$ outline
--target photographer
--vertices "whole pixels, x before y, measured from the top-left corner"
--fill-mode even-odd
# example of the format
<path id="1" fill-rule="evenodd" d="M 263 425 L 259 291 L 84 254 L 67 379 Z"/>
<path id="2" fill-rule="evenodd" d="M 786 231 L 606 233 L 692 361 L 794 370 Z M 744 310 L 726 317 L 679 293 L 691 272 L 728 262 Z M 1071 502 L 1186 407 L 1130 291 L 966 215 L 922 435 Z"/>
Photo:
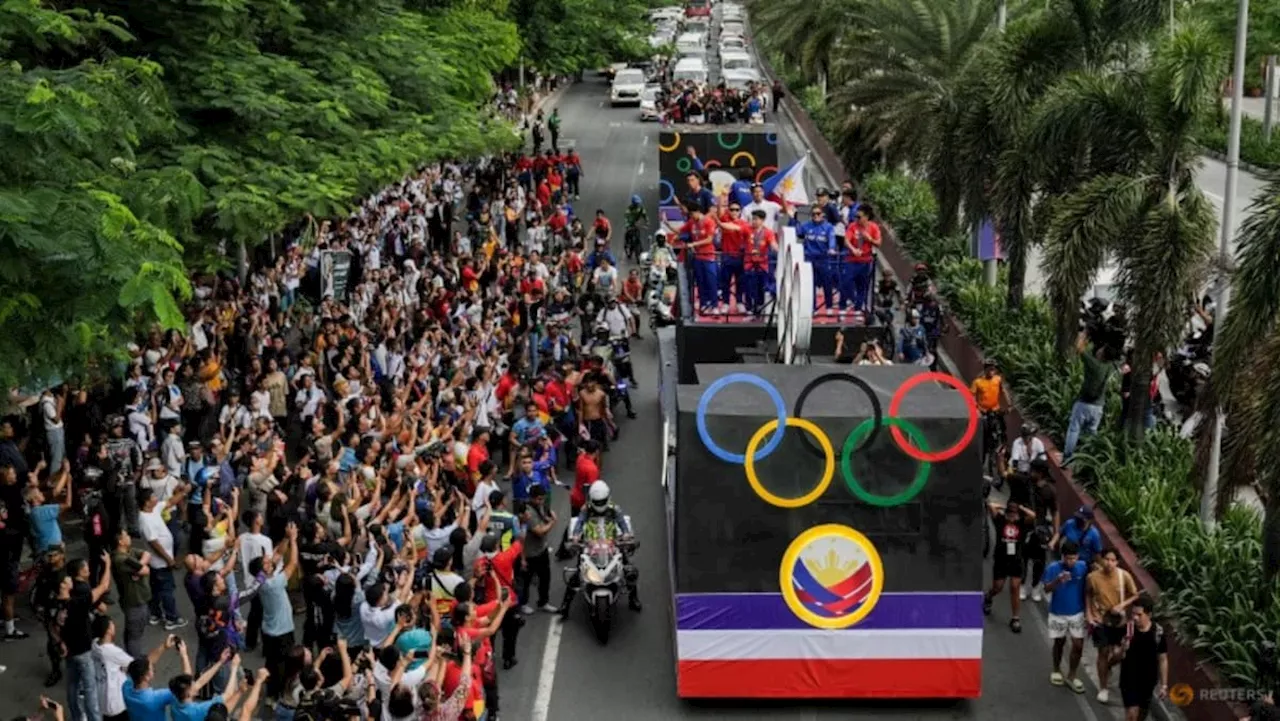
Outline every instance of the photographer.
<path id="1" fill-rule="evenodd" d="M 266 668 L 261 668 L 252 677 L 248 670 L 244 670 L 244 682 L 251 685 L 251 689 L 247 697 L 243 697 L 243 703 L 240 707 L 239 715 L 237 721 L 252 721 L 258 706 L 269 672 Z M 232 712 L 241 700 L 241 696 L 237 693 L 234 697 L 230 696 L 223 703 L 214 703 L 208 710 L 205 721 L 230 721 Z"/>
<path id="2" fill-rule="evenodd" d="M 148 657 L 134 660 L 128 665 L 126 678 L 122 687 L 122 694 L 129 721 L 166 721 L 168 708 L 178 701 L 170 689 L 156 689 L 151 686 L 154 676 L 154 665 Z M 176 649 L 180 656 L 183 675 L 192 675 L 192 666 L 187 649 L 181 638 L 172 635 L 166 640 L 165 647 Z"/>
<path id="3" fill-rule="evenodd" d="M 1090 335 L 1087 329 L 1079 333 L 1075 348 L 1083 363 L 1084 371 L 1081 388 L 1072 408 L 1064 445 L 1064 461 L 1069 462 L 1082 433 L 1094 436 L 1102 422 L 1108 381 L 1115 368 L 1110 345 L 1096 343 L 1090 349 Z"/>
<path id="4" fill-rule="evenodd" d="M 51 712 L 53 716 L 53 721 L 66 721 L 64 709 L 62 705 L 54 701 L 50 698 L 42 695 L 39 700 L 41 711 L 47 710 Z M 40 721 L 43 717 L 42 713 L 37 715 L 20 716 L 14 719 L 14 721 Z"/>

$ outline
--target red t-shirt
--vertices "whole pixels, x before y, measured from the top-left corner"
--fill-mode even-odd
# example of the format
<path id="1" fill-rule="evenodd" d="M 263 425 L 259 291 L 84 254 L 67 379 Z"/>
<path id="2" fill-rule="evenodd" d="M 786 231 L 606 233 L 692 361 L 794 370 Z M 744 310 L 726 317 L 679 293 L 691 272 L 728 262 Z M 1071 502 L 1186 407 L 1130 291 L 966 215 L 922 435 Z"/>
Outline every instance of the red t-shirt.
<path id="1" fill-rule="evenodd" d="M 752 230 L 749 224 L 740 218 L 735 220 L 726 214 L 721 217 L 720 229 L 721 235 L 721 252 L 728 257 L 740 257 L 744 251 Z"/>
<path id="2" fill-rule="evenodd" d="M 600 478 L 599 468 L 595 461 L 585 454 L 580 454 L 577 459 L 575 469 L 575 483 L 571 493 L 571 504 L 575 509 L 585 505 L 587 499 L 586 490 L 589 485 Z"/>
<path id="3" fill-rule="evenodd" d="M 547 179 L 549 184 L 553 191 L 559 189 L 562 185 L 562 176 L 553 168 L 548 172 Z"/>
<path id="4" fill-rule="evenodd" d="M 744 263 L 744 268 L 748 270 L 768 270 L 770 253 L 776 246 L 776 235 L 771 229 L 763 227 L 757 231 L 753 229 L 748 237 Z"/>
<path id="5" fill-rule="evenodd" d="M 597 218 L 593 224 L 593 229 L 599 237 L 603 237 L 607 236 L 611 230 L 611 225 L 607 218 Z"/>
<path id="6" fill-rule="evenodd" d="M 470 445 L 467 452 L 467 466 L 470 476 L 468 480 L 468 487 L 473 492 L 479 476 L 479 470 L 480 466 L 484 461 L 489 460 L 490 455 L 488 449 L 481 443 L 475 442 Z"/>
<path id="7" fill-rule="evenodd" d="M 530 170 L 533 168 L 533 164 L 531 160 L 524 156 L 520 156 L 516 162 L 515 169 L 519 172 Z"/>
<path id="8" fill-rule="evenodd" d="M 876 223 L 868 221 L 864 226 L 854 222 L 847 227 L 845 235 L 846 241 L 845 254 L 852 263 L 872 263 L 872 252 L 879 247 L 881 240 L 880 229 Z"/>
<path id="9" fill-rule="evenodd" d="M 527 277 L 520 282 L 520 291 L 522 295 L 526 295 L 537 296 L 545 293 L 545 283 L 539 278 L 535 277 L 531 278 Z"/>
<path id="10" fill-rule="evenodd" d="M 478 284 L 480 276 L 473 267 L 468 265 L 463 267 L 461 274 L 465 287 L 469 290 L 473 292 L 478 289 Z"/>
<path id="11" fill-rule="evenodd" d="M 502 374 L 495 388 L 495 397 L 501 404 L 505 405 L 507 395 L 516 387 L 518 380 L 511 372 Z"/>
<path id="12" fill-rule="evenodd" d="M 544 207 L 549 205 L 551 203 L 552 195 L 552 191 L 549 183 L 544 180 L 543 182 L 539 183 L 536 189 L 536 196 L 538 200 Z"/>
<path id="13" fill-rule="evenodd" d="M 557 211 L 558 212 L 553 212 L 548 221 L 548 228 L 553 232 L 562 232 L 568 227 L 568 219 L 565 214 Z"/>
<path id="14" fill-rule="evenodd" d="M 581 167 L 581 163 L 580 158 L 576 152 L 570 152 L 565 158 L 565 162 L 566 166 L 572 167 L 580 169 Z"/>
<path id="15" fill-rule="evenodd" d="M 570 397 L 569 392 L 564 382 L 560 380 L 554 380 L 546 384 L 546 395 L 553 408 L 561 410 L 569 406 Z"/>
<path id="16" fill-rule="evenodd" d="M 468 698 L 467 707 L 473 711 L 475 719 L 483 717 L 485 709 L 482 666 L 473 659 L 471 670 L 471 684 L 468 690 Z M 447 666 L 443 680 L 441 698 L 448 698 L 457 688 L 461 679 L 461 664 L 450 662 Z"/>
<path id="17" fill-rule="evenodd" d="M 689 238 L 687 245 L 703 241 L 713 240 L 716 230 L 716 224 L 712 218 L 705 216 L 700 220 L 696 221 L 692 219 L 688 220 L 681 228 L 679 232 L 680 235 L 688 234 Z M 695 258 L 699 260 L 715 260 L 715 248 L 713 243 L 709 242 L 694 249 Z"/>

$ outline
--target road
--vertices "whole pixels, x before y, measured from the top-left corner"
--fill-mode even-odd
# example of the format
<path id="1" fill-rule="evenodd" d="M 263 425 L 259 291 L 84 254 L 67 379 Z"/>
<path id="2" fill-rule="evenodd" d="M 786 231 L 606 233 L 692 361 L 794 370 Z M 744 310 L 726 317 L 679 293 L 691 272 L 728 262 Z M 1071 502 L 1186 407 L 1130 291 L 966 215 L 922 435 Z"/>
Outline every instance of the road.
<path id="1" fill-rule="evenodd" d="M 1218 224 L 1221 225 L 1222 209 L 1226 179 L 1226 165 L 1222 162 L 1206 156 L 1201 158 L 1202 166 L 1196 174 L 1196 184 L 1213 203 L 1217 212 Z M 1255 198 L 1266 186 L 1265 180 L 1243 170 L 1239 174 L 1235 205 L 1235 216 L 1232 228 L 1232 253 L 1236 251 L 1239 230 L 1248 214 L 1248 210 Z M 1027 288 L 1030 293 L 1043 294 L 1046 280 L 1045 270 L 1042 266 L 1043 255 L 1041 246 L 1033 249 L 1028 262 Z M 1215 233 L 1215 247 L 1219 236 Z"/>
<path id="2" fill-rule="evenodd" d="M 543 613 L 531 618 L 520 638 L 519 666 L 501 673 L 503 718 L 513 721 L 586 721 L 604 716 L 632 721 L 669 721 L 673 719 L 716 719 L 722 721 L 773 718 L 813 721 L 820 719 L 913 719 L 921 721 L 1036 717 L 1041 721 L 1109 721 L 1118 709 L 1097 705 L 1092 688 L 1082 696 L 1048 685 L 1049 655 L 1043 609 L 1024 609 L 1025 632 L 1016 636 L 1007 629 L 1007 602 L 998 603 L 984 639 L 984 696 L 971 702 L 842 704 L 688 703 L 676 699 L 663 500 L 659 479 L 660 425 L 657 397 L 656 348 L 651 337 L 637 344 L 633 357 L 640 386 L 634 392 L 638 419 L 622 422 L 622 437 L 605 460 L 603 471 L 618 503 L 630 514 L 644 545 L 636 558 L 645 608 L 641 615 L 622 610 L 610 645 L 600 647 L 582 616 L 563 624 Z M 584 196 L 576 205 L 586 214 L 603 207 L 612 218 L 620 218 L 631 194 L 640 193 L 649 208 L 657 207 L 657 125 L 640 123 L 635 108 L 608 109 L 606 84 L 591 76 L 552 102 L 561 110 L 563 143 L 576 146 L 585 163 Z M 0 716 L 34 713 L 47 669 L 43 631 L 26 622 L 31 639 L 5 645 L 3 661 L 9 668 L 0 678 Z M 779 127 L 781 163 L 797 159 L 802 145 L 793 127 Z M 157 678 L 166 679 L 179 671 L 174 655 L 167 654 L 157 670 Z M 553 600 L 558 601 L 564 586 L 558 575 L 553 581 Z M 165 634 L 153 627 L 146 641 L 157 645 Z M 257 652 L 245 660 L 246 667 L 258 668 L 263 662 Z M 182 591 L 177 592 L 183 613 L 190 619 L 190 608 Z M 563 496 L 556 507 L 562 518 L 569 513 Z M 72 545 L 72 555 L 83 555 L 83 545 Z M 65 684 L 54 691 L 55 698 L 65 697 Z"/>

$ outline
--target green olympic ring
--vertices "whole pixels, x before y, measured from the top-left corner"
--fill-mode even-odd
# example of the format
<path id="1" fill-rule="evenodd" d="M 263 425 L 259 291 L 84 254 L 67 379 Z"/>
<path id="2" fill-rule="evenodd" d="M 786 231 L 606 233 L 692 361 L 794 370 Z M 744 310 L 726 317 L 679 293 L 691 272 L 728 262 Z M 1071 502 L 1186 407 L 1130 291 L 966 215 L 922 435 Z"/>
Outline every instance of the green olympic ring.
<path id="1" fill-rule="evenodd" d="M 692 169 L 692 163 L 688 157 L 682 157 L 677 159 L 675 166 L 678 172 L 686 174 Z"/>
<path id="2" fill-rule="evenodd" d="M 931 464 L 927 462 L 919 462 L 919 468 L 910 486 L 896 495 L 886 496 L 873 494 L 861 487 L 852 471 L 852 456 L 863 438 L 872 432 L 876 426 L 876 418 L 869 418 L 857 426 L 849 435 L 843 445 L 841 459 L 841 471 L 851 492 L 861 500 L 870 505 L 885 508 L 899 506 L 908 502 L 921 492 L 930 476 Z M 885 424 L 905 430 L 907 434 L 921 450 L 928 451 L 927 442 L 923 432 L 916 426 L 901 418 L 889 416 L 882 419 Z"/>
<path id="3" fill-rule="evenodd" d="M 725 133 L 717 133 L 717 141 L 721 148 L 727 150 L 733 150 L 739 147 L 743 141 L 744 133 L 737 133 L 735 142 L 728 144 L 725 139 Z"/>

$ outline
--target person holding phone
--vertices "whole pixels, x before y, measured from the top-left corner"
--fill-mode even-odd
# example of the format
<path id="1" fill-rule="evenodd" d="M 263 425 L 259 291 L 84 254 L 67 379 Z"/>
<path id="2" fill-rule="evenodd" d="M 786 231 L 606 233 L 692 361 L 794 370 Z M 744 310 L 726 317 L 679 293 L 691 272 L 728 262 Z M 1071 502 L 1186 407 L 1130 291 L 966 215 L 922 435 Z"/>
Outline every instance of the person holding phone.
<path id="1" fill-rule="evenodd" d="M 154 676 L 154 664 L 147 658 L 133 659 L 127 669 L 127 676 L 122 687 L 122 694 L 129 720 L 134 721 L 167 721 L 167 710 L 178 701 L 170 689 L 157 689 L 152 687 Z M 182 671 L 188 675 L 192 674 L 192 665 L 185 645 L 181 638 L 171 634 L 166 641 L 165 648 L 175 649 L 180 655 Z"/>
<path id="2" fill-rule="evenodd" d="M 1053 671 L 1050 676 L 1050 683 L 1060 686 L 1066 684 L 1079 694 L 1085 691 L 1084 682 L 1077 675 L 1082 655 L 1085 632 L 1085 585 L 1090 566 L 1080 558 L 1080 551 L 1076 544 L 1066 540 L 1061 546 L 1062 559 L 1049 565 L 1042 579 L 1045 590 L 1052 592 L 1048 622 L 1052 648 Z M 1064 679 L 1060 667 L 1067 636 L 1072 640 L 1068 674 Z"/>

